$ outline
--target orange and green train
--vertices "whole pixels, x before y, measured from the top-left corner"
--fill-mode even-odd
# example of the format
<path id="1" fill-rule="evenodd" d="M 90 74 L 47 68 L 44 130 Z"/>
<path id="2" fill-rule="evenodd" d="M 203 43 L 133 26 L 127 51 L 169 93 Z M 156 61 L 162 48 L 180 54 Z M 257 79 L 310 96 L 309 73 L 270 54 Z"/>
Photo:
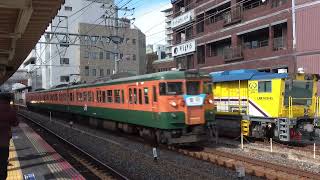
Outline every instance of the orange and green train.
<path id="1" fill-rule="evenodd" d="M 149 137 L 156 138 L 158 142 L 170 144 L 177 144 L 198 142 L 208 139 L 207 129 L 214 118 L 213 113 L 213 98 L 211 88 L 211 81 L 208 75 L 204 75 L 197 72 L 183 71 L 169 71 L 112 80 L 103 83 L 78 85 L 39 91 L 28 93 L 26 97 L 27 107 L 34 109 L 38 109 L 68 113 L 74 115 L 84 117 L 89 120 L 90 124 L 113 130 L 120 129 L 126 132 L 135 132 L 144 137 Z"/>

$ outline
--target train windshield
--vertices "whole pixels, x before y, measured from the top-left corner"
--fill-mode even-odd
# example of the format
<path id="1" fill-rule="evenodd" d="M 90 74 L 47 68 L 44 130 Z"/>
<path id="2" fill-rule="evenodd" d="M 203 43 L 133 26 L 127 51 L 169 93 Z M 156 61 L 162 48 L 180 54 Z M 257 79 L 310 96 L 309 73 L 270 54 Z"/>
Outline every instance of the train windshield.
<path id="1" fill-rule="evenodd" d="M 286 81 L 285 88 L 285 105 L 288 105 L 289 103 L 289 98 L 291 95 L 292 99 L 292 104 L 295 105 L 311 105 L 312 101 L 313 89 L 313 82 L 311 81 L 295 81 L 289 82 L 291 81 Z"/>
<path id="2" fill-rule="evenodd" d="M 187 95 L 196 95 L 200 94 L 200 82 L 198 81 L 188 81 L 190 82 L 186 82 Z"/>
<path id="3" fill-rule="evenodd" d="M 159 88 L 160 95 L 182 95 L 183 93 L 182 86 L 182 82 L 169 82 L 165 83 L 160 83 L 159 86 L 160 90 Z"/>

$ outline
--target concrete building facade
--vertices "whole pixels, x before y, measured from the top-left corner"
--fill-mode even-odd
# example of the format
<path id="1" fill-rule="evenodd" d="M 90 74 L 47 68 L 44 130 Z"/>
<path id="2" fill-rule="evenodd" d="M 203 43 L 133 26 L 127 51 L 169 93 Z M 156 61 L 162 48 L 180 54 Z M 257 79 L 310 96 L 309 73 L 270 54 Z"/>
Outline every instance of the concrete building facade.
<path id="1" fill-rule="evenodd" d="M 320 6 L 319 1 L 299 0 L 212 0 L 205 1 L 203 0 L 172 0 L 173 8 L 173 19 L 171 25 L 173 29 L 173 42 L 174 46 L 172 52 L 176 68 L 193 69 L 199 69 L 203 71 L 209 72 L 234 69 L 249 68 L 259 69 L 260 71 L 276 72 L 280 69 L 285 69 L 289 72 L 296 72 L 299 67 L 303 67 L 307 72 L 320 73 L 320 55 L 318 51 L 320 44 L 320 38 L 316 31 L 320 26 L 318 19 L 320 18 Z"/>
<path id="2" fill-rule="evenodd" d="M 145 36 L 139 29 L 134 27 L 130 27 L 130 22 L 126 27 L 118 28 L 111 27 L 107 27 L 103 25 L 97 25 L 95 29 L 89 33 L 92 36 L 110 38 L 109 43 L 97 44 L 96 47 L 88 46 L 80 46 L 78 56 L 80 67 L 80 80 L 83 82 L 91 82 L 98 78 L 105 77 L 109 77 L 113 74 L 126 72 L 133 75 L 140 75 L 146 73 L 146 51 Z M 91 24 L 81 23 L 79 27 L 80 34 L 86 32 L 91 28 Z M 117 34 L 120 38 L 119 43 L 111 38 Z"/>

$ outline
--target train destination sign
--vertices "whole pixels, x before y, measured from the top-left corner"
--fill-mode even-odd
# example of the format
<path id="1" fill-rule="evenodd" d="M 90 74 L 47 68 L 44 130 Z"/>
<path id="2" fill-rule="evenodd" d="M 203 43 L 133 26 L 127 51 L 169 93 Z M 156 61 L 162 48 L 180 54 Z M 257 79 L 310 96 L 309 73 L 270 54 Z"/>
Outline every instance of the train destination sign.
<path id="1" fill-rule="evenodd" d="M 172 48 L 172 54 L 173 56 L 177 56 L 192 52 L 194 52 L 196 49 L 196 44 L 195 40 L 191 40 L 191 41 L 186 42 L 182 44 L 176 46 Z"/>

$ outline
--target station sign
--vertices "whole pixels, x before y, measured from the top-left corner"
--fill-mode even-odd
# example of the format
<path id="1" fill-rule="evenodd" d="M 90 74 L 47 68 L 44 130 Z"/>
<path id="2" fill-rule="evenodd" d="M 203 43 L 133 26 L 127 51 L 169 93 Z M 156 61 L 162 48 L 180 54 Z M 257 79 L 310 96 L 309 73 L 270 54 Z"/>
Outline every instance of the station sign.
<path id="1" fill-rule="evenodd" d="M 172 50 L 172 55 L 173 57 L 185 54 L 196 51 L 196 44 L 195 40 L 190 40 L 192 41 L 188 41 L 184 43 L 173 47 Z"/>
<path id="2" fill-rule="evenodd" d="M 175 18 L 171 21 L 171 28 L 174 28 L 182 25 L 192 21 L 194 18 L 194 10 L 191 10 Z"/>

